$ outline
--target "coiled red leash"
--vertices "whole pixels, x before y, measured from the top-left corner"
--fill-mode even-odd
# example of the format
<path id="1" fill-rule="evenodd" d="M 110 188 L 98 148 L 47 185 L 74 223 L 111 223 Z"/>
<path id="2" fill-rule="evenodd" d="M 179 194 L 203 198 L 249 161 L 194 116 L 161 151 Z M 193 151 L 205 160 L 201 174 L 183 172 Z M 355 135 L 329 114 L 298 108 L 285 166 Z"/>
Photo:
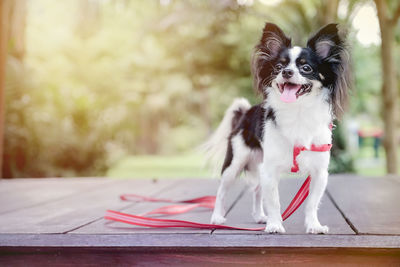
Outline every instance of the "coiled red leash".
<path id="1" fill-rule="evenodd" d="M 172 205 L 166 206 L 153 210 L 141 215 L 133 215 L 111 210 L 107 210 L 104 219 L 135 225 L 147 227 L 160 228 L 186 228 L 209 229 L 223 229 L 238 230 L 259 231 L 264 230 L 265 227 L 255 228 L 245 228 L 223 225 L 207 224 L 181 220 L 162 219 L 147 217 L 147 215 L 156 214 L 172 215 L 184 213 L 199 207 L 214 209 L 215 196 L 206 196 L 189 200 L 175 201 L 168 199 L 161 199 L 132 194 L 125 194 L 120 196 L 121 200 L 130 201 L 153 202 L 180 203 L 186 203 L 183 205 Z M 291 202 L 282 215 L 282 219 L 285 220 L 293 214 L 308 196 L 311 181 L 311 177 L 309 175 Z M 291 169 L 292 172 L 298 172 L 299 168 L 297 161 L 297 157 L 302 151 L 325 152 L 330 151 L 332 144 L 319 145 L 321 146 L 312 145 L 310 150 L 303 146 L 295 146 L 293 150 L 293 166 Z"/>

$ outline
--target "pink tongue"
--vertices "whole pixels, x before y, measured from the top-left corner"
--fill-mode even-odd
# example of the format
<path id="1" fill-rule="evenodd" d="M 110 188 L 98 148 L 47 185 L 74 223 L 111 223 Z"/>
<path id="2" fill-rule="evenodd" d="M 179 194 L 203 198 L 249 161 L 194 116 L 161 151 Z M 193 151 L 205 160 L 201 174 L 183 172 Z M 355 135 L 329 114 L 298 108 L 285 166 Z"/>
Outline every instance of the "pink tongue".
<path id="1" fill-rule="evenodd" d="M 282 94 L 281 94 L 280 98 L 283 102 L 290 103 L 296 101 L 297 97 L 296 96 L 297 91 L 301 88 L 301 85 L 287 84 L 285 84 L 283 90 Z"/>

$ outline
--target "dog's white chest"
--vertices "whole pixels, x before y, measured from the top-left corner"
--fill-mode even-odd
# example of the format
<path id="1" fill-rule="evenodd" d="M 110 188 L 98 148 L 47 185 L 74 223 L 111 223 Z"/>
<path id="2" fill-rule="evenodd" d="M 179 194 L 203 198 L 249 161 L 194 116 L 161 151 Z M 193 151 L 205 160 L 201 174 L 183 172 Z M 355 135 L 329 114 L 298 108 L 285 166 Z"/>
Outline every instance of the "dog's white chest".
<path id="1" fill-rule="evenodd" d="M 276 168 L 283 172 L 290 172 L 293 165 L 293 150 L 295 146 L 303 146 L 310 150 L 311 145 L 322 145 L 331 143 L 331 132 L 329 128 L 330 121 L 330 117 L 320 113 L 319 116 L 306 116 L 300 113 L 294 115 L 290 114 L 286 114 L 282 112 L 277 114 L 276 120 L 276 124 L 268 123 L 265 126 L 263 147 L 264 157 L 264 167 L 273 169 Z M 297 156 L 297 161 L 301 172 L 305 172 L 325 166 L 327 167 L 329 162 L 329 152 L 323 152 L 303 151 Z"/>

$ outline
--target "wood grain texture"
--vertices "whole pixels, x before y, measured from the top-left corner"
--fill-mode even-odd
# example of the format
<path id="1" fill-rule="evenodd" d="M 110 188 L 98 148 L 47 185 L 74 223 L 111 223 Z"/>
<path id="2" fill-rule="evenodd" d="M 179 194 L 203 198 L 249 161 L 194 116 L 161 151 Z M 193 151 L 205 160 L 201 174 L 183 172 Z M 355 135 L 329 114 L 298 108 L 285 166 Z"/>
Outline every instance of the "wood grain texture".
<path id="1" fill-rule="evenodd" d="M 393 179 L 383 178 L 373 178 L 359 177 L 346 175 L 333 176 L 328 185 L 328 191 L 340 209 L 348 219 L 361 234 L 379 234 L 400 235 L 400 210 L 399 206 L 400 200 L 400 183 Z"/>
<path id="2" fill-rule="evenodd" d="M 199 197 L 207 195 L 215 195 L 219 184 L 219 179 L 179 179 L 175 185 L 162 192 L 155 197 L 160 198 L 164 198 L 176 200 L 182 200 Z M 108 222 L 103 219 L 76 230 L 70 233 L 124 233 L 128 234 L 137 233 L 145 233 L 149 234 L 154 233 L 210 233 L 210 230 L 198 229 L 178 228 L 158 229 L 133 226 L 116 222 Z M 187 213 L 170 216 L 156 216 L 157 218 L 161 218 L 193 221 L 201 223 L 209 223 L 211 216 L 212 210 L 205 208 L 199 208 Z M 157 208 L 172 204 L 166 203 L 158 203 L 147 202 L 143 203 L 138 203 L 122 211 L 126 213 L 139 215 Z M 229 209 L 244 189 L 243 181 L 237 181 L 232 187 L 232 189 L 227 196 L 227 208 Z"/>
<path id="3" fill-rule="evenodd" d="M 93 188 L 89 188 L 79 194 L 48 202 L 41 205 L 6 213 L 0 216 L 0 233 L 63 233 L 67 232 L 103 217 L 106 209 L 120 209 L 133 204 L 119 200 L 119 195 L 129 189 L 132 193 L 152 194 L 168 186 L 172 186 L 175 181 L 174 179 L 162 180 L 155 183 L 150 180 L 115 180 L 103 186 L 98 187 L 93 181 Z"/>
<path id="4" fill-rule="evenodd" d="M 320 211 L 320 220 L 331 227 L 331 235 L 304 235 L 304 231 L 302 210 L 298 210 L 285 224 L 288 234 L 280 235 L 271 235 L 263 232 L 231 231 L 216 231 L 189 229 L 155 229 L 132 227 L 128 225 L 116 223 L 106 226 L 103 217 L 106 209 L 113 209 L 135 214 L 145 212 L 164 205 L 166 203 L 141 203 L 120 201 L 119 196 L 124 193 L 132 193 L 174 199 L 185 199 L 215 194 L 219 183 L 219 179 L 168 179 L 155 181 L 151 180 L 76 179 L 14 180 L 0 183 L 0 207 L 14 205 L 14 211 L 8 211 L 0 215 L 0 250 L 16 248 L 107 248 L 111 251 L 121 248 L 176 248 L 180 250 L 188 248 L 245 248 L 298 247 L 319 248 L 323 247 L 340 248 L 400 248 L 400 239 L 399 230 L 400 220 L 398 207 L 400 184 L 395 178 L 369 178 L 339 175 L 331 176 L 328 188 L 330 197 L 325 196 Z M 244 192 L 245 186 L 239 181 L 228 194 L 228 225 L 254 226 L 250 213 L 251 209 L 251 195 Z M 281 182 L 282 208 L 286 206 L 304 179 L 288 179 Z M 186 214 L 171 216 L 171 218 L 208 222 L 212 211 L 199 209 Z M 347 218 L 348 222 L 356 227 L 361 234 L 355 235 L 343 219 Z M 20 192 L 13 195 L 9 192 Z"/>
<path id="5" fill-rule="evenodd" d="M 400 236 L 364 235 L 281 235 L 277 234 L 273 235 L 262 232 L 256 235 L 220 234 L 199 233 L 193 234 L 161 233 L 107 234 L 26 234 L 22 235 L 10 234 L 2 234 L 0 240 L 0 247 L 83 247 L 81 248 L 96 247 L 120 248 L 127 247 L 149 247 L 168 248 L 172 247 L 181 248 L 211 247 L 220 248 L 272 247 L 336 247 L 359 248 L 400 248 Z"/>
<path id="6" fill-rule="evenodd" d="M 343 217 L 333 204 L 331 200 L 326 196 L 324 196 L 319 210 L 319 217 L 321 224 L 330 226 L 330 234 L 354 234 L 354 232 L 348 225 Z M 252 192 L 248 191 L 237 203 L 236 205 L 227 216 L 227 224 L 233 223 L 235 226 L 246 227 L 259 227 L 263 224 L 256 224 L 251 216 L 252 202 Z M 284 211 L 301 186 L 305 179 L 291 178 L 286 178 L 281 180 L 279 188 L 281 205 L 281 212 Z M 296 212 L 283 223 L 287 234 L 305 234 L 304 217 L 304 209 L 307 199 L 299 208 Z M 241 231 L 232 230 L 228 231 L 224 230 L 217 230 L 214 232 L 224 234 L 233 232 L 243 234 L 252 234 Z M 255 235 L 257 232 L 253 232 Z"/>
<path id="7" fill-rule="evenodd" d="M 106 185 L 112 182 L 110 179 L 88 178 L 73 178 L 69 179 L 49 178 L 43 179 L 6 179 L 0 180 L 0 214 L 18 210 L 23 208 L 27 208 L 53 201 L 84 192 L 97 187 L 108 186 Z"/>

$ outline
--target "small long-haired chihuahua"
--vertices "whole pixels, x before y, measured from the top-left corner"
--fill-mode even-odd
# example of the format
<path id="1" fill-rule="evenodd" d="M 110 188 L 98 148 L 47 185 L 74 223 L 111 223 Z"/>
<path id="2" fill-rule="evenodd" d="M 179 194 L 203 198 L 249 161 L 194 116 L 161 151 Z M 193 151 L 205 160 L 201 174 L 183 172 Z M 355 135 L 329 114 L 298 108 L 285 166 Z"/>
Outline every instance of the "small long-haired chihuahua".
<path id="1" fill-rule="evenodd" d="M 228 109 L 220 125 L 205 145 L 211 157 L 217 157 L 226 154 L 222 169 L 222 176 L 211 221 L 214 224 L 221 224 L 225 222 L 224 198 L 229 187 L 242 171 L 246 170 L 246 176 L 253 181 L 254 199 L 252 214 L 257 223 L 266 223 L 265 231 L 271 233 L 285 233 L 280 212 L 278 185 L 282 173 L 289 172 L 293 162 L 293 146 L 302 146 L 309 148 L 313 145 L 330 144 L 332 140 L 331 125 L 334 119 L 340 118 L 347 99 L 349 78 L 349 57 L 343 34 L 339 32 L 337 24 L 329 24 L 322 28 L 308 40 L 306 47 L 291 46 L 291 41 L 277 25 L 266 22 L 260 42 L 256 45 L 252 63 L 252 69 L 255 87 L 263 96 L 263 102 L 252 107 L 246 99 L 236 99 Z M 305 221 L 306 233 L 328 233 L 328 227 L 320 224 L 316 213 L 327 184 L 330 152 L 322 152 L 304 151 L 298 156 L 297 160 L 301 173 L 311 175 L 310 195 L 305 210 Z"/>

